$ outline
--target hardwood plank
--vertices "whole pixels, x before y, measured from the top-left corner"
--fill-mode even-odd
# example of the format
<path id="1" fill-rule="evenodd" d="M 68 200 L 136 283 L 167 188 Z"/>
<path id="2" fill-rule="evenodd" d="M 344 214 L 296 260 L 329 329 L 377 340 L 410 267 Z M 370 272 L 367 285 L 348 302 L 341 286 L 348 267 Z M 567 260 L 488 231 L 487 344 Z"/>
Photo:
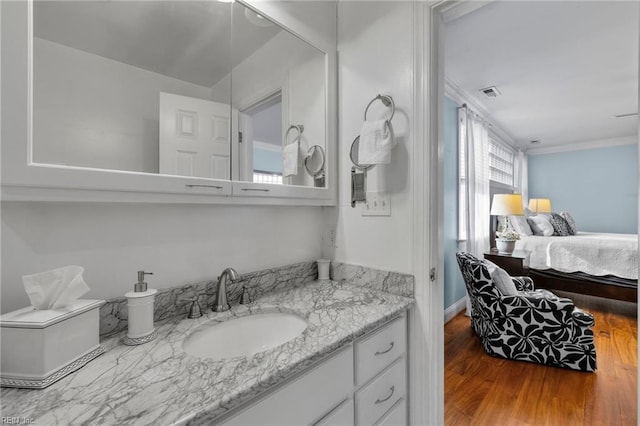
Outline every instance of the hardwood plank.
<path id="1" fill-rule="evenodd" d="M 594 373 L 587 373 L 523 362 L 500 359 L 487 355 L 471 328 L 469 318 L 462 313 L 455 317 L 445 325 L 445 421 L 447 425 L 543 425 L 637 425 L 637 325 L 636 304 L 568 293 L 561 296 L 573 298 L 576 305 L 595 315 L 594 335 L 599 369 Z"/>

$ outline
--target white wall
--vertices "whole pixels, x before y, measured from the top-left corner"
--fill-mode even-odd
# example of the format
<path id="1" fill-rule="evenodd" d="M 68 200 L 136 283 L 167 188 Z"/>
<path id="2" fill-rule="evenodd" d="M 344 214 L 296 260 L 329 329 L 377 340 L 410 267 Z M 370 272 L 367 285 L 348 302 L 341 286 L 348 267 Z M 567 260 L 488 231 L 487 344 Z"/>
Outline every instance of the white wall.
<path id="1" fill-rule="evenodd" d="M 139 269 L 149 270 L 156 274 L 147 280 L 152 287 L 164 288 L 213 279 L 227 266 L 234 266 L 240 273 L 316 259 L 321 253 L 321 233 L 325 229 L 321 207 L 287 207 L 129 204 L 5 202 L 1 203 L 1 313 L 29 305 L 20 280 L 22 275 L 70 264 L 78 264 L 86 268 L 85 278 L 92 290 L 86 297 L 107 298 L 119 297 L 131 289 Z M 291 27 L 311 38 L 318 35 L 327 47 L 335 40 L 335 4 L 326 2 L 305 3 L 275 2 L 267 6 L 276 18 L 292 20 Z M 12 55 L 22 60 L 23 53 L 8 43 L 7 56 Z M 27 24 L 17 23 L 2 30 L 24 32 Z M 13 120 L 26 123 L 26 113 L 11 114 Z M 11 76 L 17 80 L 24 77 L 15 73 Z M 3 106 L 10 105 L 7 98 L 3 97 Z M 3 16 L 6 7 L 13 6 L 3 3 Z M 22 10 L 20 3 L 13 3 Z"/>
<path id="2" fill-rule="evenodd" d="M 241 111 L 258 103 L 279 90 L 282 90 L 283 124 L 284 133 L 292 125 L 302 124 L 305 128 L 300 143 L 300 153 L 301 159 L 311 145 L 319 145 L 326 149 L 326 121 L 325 106 L 326 94 L 324 54 L 287 32 L 282 31 L 239 64 L 232 71 L 232 106 Z M 300 166 L 297 174 L 284 183 L 300 185 L 313 185 L 313 178 Z M 211 94 L 212 99 L 219 99 L 224 96 L 229 79 L 225 77 L 216 85 L 212 87 Z M 289 136 L 288 142 L 293 142 L 293 130 Z"/>
<path id="3" fill-rule="evenodd" d="M 159 163 L 159 91 L 209 100 L 209 88 L 203 87 L 38 38 L 34 38 L 34 158 L 36 162 L 154 173 L 158 173 Z"/>
<path id="4" fill-rule="evenodd" d="M 339 2 L 338 39 L 339 69 L 339 210 L 335 216 L 326 218 L 327 223 L 337 223 L 337 246 L 334 258 L 339 261 L 412 274 L 412 219 L 411 156 L 413 140 L 410 130 L 413 123 L 413 2 Z M 396 105 L 396 111 L 392 122 L 398 144 L 393 150 L 391 164 L 384 167 L 376 166 L 370 173 L 370 183 L 377 178 L 384 177 L 384 183 L 378 178 L 379 187 L 384 186 L 391 195 L 391 217 L 362 217 L 360 204 L 351 209 L 350 169 L 349 151 L 353 139 L 360 133 L 365 107 L 378 93 L 392 95 Z"/>
<path id="5" fill-rule="evenodd" d="M 146 280 L 152 288 L 167 288 L 216 278 L 225 267 L 234 267 L 241 273 L 316 259 L 321 255 L 322 212 L 318 207 L 292 207 L 100 204 L 82 203 L 75 204 L 2 202 L 2 238 L 1 309 L 2 313 L 30 305 L 22 284 L 21 276 L 66 265 L 77 264 L 86 268 L 84 277 L 91 290 L 85 298 L 118 298 L 131 289 L 137 278 L 136 271 L 141 269 L 155 273 Z"/>

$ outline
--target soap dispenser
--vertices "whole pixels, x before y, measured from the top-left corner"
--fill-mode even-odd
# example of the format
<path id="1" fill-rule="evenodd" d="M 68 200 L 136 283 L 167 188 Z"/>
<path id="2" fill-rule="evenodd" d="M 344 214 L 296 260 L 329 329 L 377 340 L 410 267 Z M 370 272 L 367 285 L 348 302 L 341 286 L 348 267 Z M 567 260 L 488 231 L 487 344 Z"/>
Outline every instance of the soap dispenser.
<path id="1" fill-rule="evenodd" d="M 138 282 L 134 284 L 134 291 L 125 294 L 128 302 L 128 331 L 127 336 L 123 338 L 123 343 L 127 345 L 137 345 L 149 342 L 155 339 L 157 335 L 156 329 L 154 327 L 154 300 L 157 289 L 148 289 L 148 285 L 144 280 L 144 275 L 151 275 L 154 273 L 142 271 L 138 271 Z"/>

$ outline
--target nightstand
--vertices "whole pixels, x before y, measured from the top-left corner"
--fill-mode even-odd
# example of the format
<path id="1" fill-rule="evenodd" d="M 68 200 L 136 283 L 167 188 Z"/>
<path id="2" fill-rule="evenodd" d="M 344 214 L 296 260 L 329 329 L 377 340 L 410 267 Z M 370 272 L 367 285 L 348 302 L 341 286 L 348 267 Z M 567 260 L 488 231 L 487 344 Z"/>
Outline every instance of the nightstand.
<path id="1" fill-rule="evenodd" d="M 527 276 L 529 271 L 529 262 L 530 252 L 523 250 L 516 250 L 511 254 L 506 254 L 500 253 L 497 251 L 491 251 L 484 254 L 484 258 L 494 263 L 508 272 L 510 276 Z"/>

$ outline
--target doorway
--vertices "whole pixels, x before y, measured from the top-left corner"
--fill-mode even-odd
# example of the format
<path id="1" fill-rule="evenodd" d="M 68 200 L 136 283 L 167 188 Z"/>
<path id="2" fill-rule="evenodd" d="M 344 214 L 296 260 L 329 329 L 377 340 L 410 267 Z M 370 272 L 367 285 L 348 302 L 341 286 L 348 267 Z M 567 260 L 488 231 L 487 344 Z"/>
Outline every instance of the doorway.
<path id="1" fill-rule="evenodd" d="M 278 91 L 243 110 L 239 114 L 240 142 L 241 148 L 239 152 L 240 168 L 240 173 L 242 180 L 259 183 L 283 184 L 283 157 L 282 92 Z"/>

